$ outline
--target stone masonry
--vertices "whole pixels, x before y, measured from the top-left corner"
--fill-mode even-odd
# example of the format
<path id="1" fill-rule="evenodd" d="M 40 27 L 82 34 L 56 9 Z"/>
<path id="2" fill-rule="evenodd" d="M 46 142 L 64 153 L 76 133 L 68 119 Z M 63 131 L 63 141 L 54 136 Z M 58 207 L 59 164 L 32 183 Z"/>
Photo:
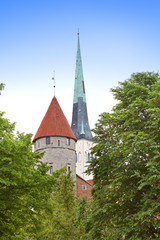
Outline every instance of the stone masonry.
<path id="1" fill-rule="evenodd" d="M 40 138 L 35 141 L 35 152 L 39 151 L 40 152 L 45 152 L 45 153 L 42 160 L 43 162 L 47 162 L 51 168 L 49 172 L 50 174 L 54 171 L 66 166 L 67 171 L 72 171 L 73 179 L 76 180 L 76 175 L 75 156 L 75 140 L 70 138 L 57 136 L 51 136 L 50 139 L 50 144 L 47 144 L 46 141 L 46 137 L 44 137 Z"/>

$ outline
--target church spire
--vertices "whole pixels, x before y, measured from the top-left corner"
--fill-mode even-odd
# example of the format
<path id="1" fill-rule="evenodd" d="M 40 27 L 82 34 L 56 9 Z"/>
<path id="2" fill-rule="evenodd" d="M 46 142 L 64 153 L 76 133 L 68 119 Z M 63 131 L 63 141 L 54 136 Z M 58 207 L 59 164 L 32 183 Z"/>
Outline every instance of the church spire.
<path id="1" fill-rule="evenodd" d="M 82 138 L 91 140 L 92 139 L 92 135 L 90 129 L 88 119 L 87 109 L 86 100 L 85 89 L 83 73 L 82 63 L 80 47 L 79 32 L 78 33 L 78 44 L 77 51 L 76 66 L 75 77 L 74 94 L 73 103 L 72 122 L 71 127 L 77 139 L 78 139 Z M 82 128 L 83 130 L 83 135 L 82 132 Z"/>
<path id="2" fill-rule="evenodd" d="M 80 47 L 79 32 L 78 33 L 78 42 L 77 53 L 76 64 L 75 81 L 74 94 L 74 98 L 73 103 L 77 103 L 78 102 L 78 98 L 81 97 L 82 97 L 84 102 L 86 102 L 85 90 L 84 85 L 84 81 L 82 65 L 81 54 Z"/>

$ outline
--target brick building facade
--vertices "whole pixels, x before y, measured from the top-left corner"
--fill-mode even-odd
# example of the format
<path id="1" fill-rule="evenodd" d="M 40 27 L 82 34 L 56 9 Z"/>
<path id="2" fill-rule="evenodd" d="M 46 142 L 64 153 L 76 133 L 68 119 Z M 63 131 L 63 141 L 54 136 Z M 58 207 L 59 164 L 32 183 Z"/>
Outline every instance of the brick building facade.
<path id="1" fill-rule="evenodd" d="M 86 198 L 87 201 L 90 201 L 92 197 L 91 192 L 91 191 L 93 187 L 93 185 L 87 181 L 83 179 L 83 178 L 76 174 L 76 186 L 77 198 L 79 199 Z"/>

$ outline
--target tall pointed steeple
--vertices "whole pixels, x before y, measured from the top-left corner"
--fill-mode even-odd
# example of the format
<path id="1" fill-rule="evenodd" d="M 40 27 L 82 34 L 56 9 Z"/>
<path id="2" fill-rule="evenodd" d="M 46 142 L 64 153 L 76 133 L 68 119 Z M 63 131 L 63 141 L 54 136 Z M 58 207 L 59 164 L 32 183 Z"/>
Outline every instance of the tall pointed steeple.
<path id="1" fill-rule="evenodd" d="M 86 100 L 85 89 L 83 73 L 82 64 L 80 47 L 79 32 L 78 33 L 78 46 L 77 51 L 76 66 L 75 77 L 74 94 L 73 105 L 72 118 L 72 122 L 71 127 L 77 139 L 81 139 L 82 138 L 90 140 L 92 139 L 92 134 L 90 130 L 88 119 L 87 109 Z"/>

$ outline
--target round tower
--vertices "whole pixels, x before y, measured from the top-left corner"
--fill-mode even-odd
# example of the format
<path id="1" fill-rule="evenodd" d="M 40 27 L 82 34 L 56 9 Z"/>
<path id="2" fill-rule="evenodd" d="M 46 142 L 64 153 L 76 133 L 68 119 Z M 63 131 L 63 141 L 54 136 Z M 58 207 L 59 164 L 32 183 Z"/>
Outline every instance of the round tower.
<path id="1" fill-rule="evenodd" d="M 72 171 L 73 178 L 75 181 L 76 177 L 76 159 L 75 146 L 76 138 L 63 112 L 56 98 L 57 97 L 54 97 L 51 102 L 49 107 L 44 117 L 34 138 L 33 141 L 35 144 L 35 151 L 44 152 L 45 152 L 44 157 L 43 155 L 42 161 L 46 162 L 48 163 L 50 167 L 49 174 L 52 174 L 52 172 L 65 166 L 67 170 L 67 172 Z"/>

